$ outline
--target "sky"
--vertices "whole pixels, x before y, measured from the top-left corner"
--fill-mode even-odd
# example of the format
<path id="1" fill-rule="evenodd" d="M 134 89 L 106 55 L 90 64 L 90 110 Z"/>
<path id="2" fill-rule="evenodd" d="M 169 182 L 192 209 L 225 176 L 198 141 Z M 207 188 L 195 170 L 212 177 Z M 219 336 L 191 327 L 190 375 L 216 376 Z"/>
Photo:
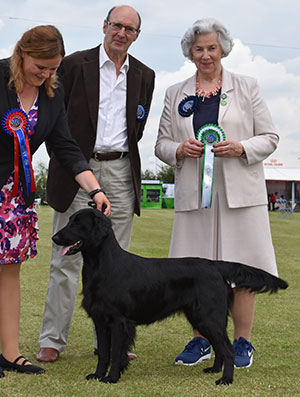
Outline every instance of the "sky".
<path id="1" fill-rule="evenodd" d="M 15 44 L 26 30 L 41 24 L 54 24 L 63 34 L 67 54 L 96 46 L 103 41 L 102 25 L 108 10 L 115 5 L 127 4 L 133 6 L 140 14 L 142 19 L 141 34 L 130 48 L 129 52 L 154 70 L 156 74 L 156 81 L 152 105 L 143 137 L 139 144 L 142 161 L 142 170 L 150 169 L 157 172 L 161 163 L 154 157 L 154 147 L 166 88 L 195 74 L 195 66 L 183 56 L 180 44 L 181 39 L 185 32 L 198 18 L 214 17 L 224 24 L 230 32 L 235 44 L 231 54 L 222 60 L 223 66 L 230 71 L 254 77 L 258 80 L 261 92 L 268 105 L 277 131 L 280 137 L 279 147 L 266 162 L 278 163 L 288 168 L 300 168 L 300 0 L 212 0 L 208 1 L 198 0 L 191 0 L 187 2 L 180 0 L 144 0 L 117 2 L 109 0 L 0 0 L 0 58 L 9 57 Z M 34 166 L 41 161 L 47 164 L 48 158 L 43 147 L 34 156 Z"/>

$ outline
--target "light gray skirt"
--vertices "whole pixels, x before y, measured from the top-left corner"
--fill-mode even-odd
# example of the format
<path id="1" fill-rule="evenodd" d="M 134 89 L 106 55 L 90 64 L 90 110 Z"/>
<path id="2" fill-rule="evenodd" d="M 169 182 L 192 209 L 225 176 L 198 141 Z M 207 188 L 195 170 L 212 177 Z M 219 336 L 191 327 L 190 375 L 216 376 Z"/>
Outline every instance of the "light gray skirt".
<path id="1" fill-rule="evenodd" d="M 224 186 L 224 181 L 220 159 L 215 159 L 214 182 L 213 190 L 212 207 L 209 209 L 205 208 L 193 211 L 175 212 L 172 236 L 171 240 L 169 257 L 184 257 L 189 256 L 206 258 L 216 260 L 221 260 L 238 262 L 246 264 L 250 266 L 262 269 L 274 275 L 278 275 L 274 249 L 272 242 L 267 205 L 256 206 L 233 209 L 228 208 Z"/>

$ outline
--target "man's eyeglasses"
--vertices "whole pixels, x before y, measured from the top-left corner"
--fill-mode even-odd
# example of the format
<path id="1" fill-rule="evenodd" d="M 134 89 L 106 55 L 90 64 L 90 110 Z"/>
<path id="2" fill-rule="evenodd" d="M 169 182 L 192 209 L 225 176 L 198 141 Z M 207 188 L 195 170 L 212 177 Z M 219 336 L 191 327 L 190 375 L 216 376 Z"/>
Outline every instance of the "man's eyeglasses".
<path id="1" fill-rule="evenodd" d="M 117 23 L 111 22 L 107 20 L 107 22 L 106 20 L 107 25 L 111 26 L 112 30 L 116 32 L 118 32 L 122 30 L 124 28 L 126 34 L 129 35 L 136 35 L 138 32 L 138 30 L 130 26 L 125 26 L 120 23 Z"/>

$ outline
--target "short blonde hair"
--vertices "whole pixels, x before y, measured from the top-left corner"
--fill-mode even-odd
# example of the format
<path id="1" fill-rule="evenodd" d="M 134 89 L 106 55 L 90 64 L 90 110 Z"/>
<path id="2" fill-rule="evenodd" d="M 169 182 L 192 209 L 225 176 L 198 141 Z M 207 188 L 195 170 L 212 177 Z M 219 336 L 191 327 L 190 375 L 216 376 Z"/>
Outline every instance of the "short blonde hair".
<path id="1" fill-rule="evenodd" d="M 17 93 L 22 92 L 24 86 L 23 63 L 22 52 L 24 52 L 28 55 L 38 59 L 51 59 L 60 56 L 64 57 L 65 51 L 62 35 L 56 27 L 52 25 L 39 25 L 25 32 L 21 38 L 17 43 L 10 59 L 10 78 L 9 85 L 10 87 L 14 86 Z M 49 97 L 54 97 L 54 90 L 57 86 L 57 77 L 55 73 L 47 78 L 44 84 L 46 92 Z"/>

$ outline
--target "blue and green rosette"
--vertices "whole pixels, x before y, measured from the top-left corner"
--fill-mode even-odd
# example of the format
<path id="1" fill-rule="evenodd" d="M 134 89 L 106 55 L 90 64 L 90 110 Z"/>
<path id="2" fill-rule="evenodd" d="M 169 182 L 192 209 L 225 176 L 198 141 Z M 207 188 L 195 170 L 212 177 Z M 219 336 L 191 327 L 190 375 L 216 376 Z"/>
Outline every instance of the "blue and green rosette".
<path id="1" fill-rule="evenodd" d="M 204 149 L 202 170 L 201 191 L 201 208 L 211 208 L 212 198 L 213 185 L 214 165 L 214 152 L 211 150 L 214 144 L 218 142 L 226 140 L 225 134 L 221 127 L 215 124 L 206 124 L 199 129 L 196 134 L 196 139 L 204 144 Z"/>

